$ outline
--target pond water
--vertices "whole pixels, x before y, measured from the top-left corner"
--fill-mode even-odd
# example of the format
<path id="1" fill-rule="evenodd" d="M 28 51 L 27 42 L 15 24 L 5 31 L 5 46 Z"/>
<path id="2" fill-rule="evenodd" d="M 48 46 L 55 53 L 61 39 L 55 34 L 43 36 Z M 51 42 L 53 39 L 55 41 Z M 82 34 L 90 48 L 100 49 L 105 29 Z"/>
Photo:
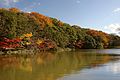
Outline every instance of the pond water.
<path id="1" fill-rule="evenodd" d="M 106 49 L 100 50 L 90 49 L 86 50 L 88 49 L 84 50 L 82 50 L 71 52 L 61 52 L 57 53 L 53 52 L 44 52 L 38 53 L 35 55 L 30 56 L 30 55 L 9 55 L 0 56 L 0 80 L 120 80 L 120 59 L 119 55 L 120 53 L 120 49 Z M 118 54 L 118 56 L 116 55 L 108 55 L 111 54 Z"/>

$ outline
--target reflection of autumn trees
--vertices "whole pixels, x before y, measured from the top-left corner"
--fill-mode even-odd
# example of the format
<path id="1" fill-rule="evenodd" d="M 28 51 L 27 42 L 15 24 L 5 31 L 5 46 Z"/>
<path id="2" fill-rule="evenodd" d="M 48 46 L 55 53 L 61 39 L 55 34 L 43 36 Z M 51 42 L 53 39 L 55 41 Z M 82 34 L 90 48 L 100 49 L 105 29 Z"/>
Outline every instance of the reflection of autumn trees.
<path id="1" fill-rule="evenodd" d="M 70 74 L 74 71 L 75 72 L 83 69 L 89 67 L 96 67 L 103 64 L 108 62 L 115 59 L 113 58 L 115 57 L 111 56 L 102 54 L 99 55 L 99 54 L 86 53 L 86 54 L 78 52 L 69 52 L 57 53 L 58 54 L 44 52 L 42 53 L 37 54 L 39 55 L 31 56 L 10 56 L 6 57 L 0 56 L 0 76 L 1 76 L 5 75 L 9 77 L 6 78 L 5 76 L 5 79 L 4 80 L 6 80 L 11 77 L 15 78 L 15 80 L 26 80 L 26 77 L 28 77 L 28 79 L 35 80 L 55 80 L 65 75 L 66 74 Z M 15 72 L 16 75 L 11 75 L 9 74 L 13 74 Z M 20 76 L 24 76 L 25 77 L 20 77 Z M 3 77 L 1 78 L 3 79 Z"/>

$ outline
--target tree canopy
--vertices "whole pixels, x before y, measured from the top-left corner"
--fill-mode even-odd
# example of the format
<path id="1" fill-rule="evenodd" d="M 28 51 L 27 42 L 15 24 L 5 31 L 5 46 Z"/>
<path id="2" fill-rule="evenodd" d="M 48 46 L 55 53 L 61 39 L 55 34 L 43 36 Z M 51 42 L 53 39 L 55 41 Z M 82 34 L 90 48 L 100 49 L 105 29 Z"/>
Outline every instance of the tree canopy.
<path id="1" fill-rule="evenodd" d="M 23 12 L 20 10 L 16 8 L 12 8 L 8 9 L 1 8 L 0 11 L 0 37 L 2 37 L 10 39 L 20 38 L 22 36 L 26 34 L 28 34 L 28 35 L 32 34 L 31 39 L 24 37 L 25 43 L 26 41 L 28 42 L 31 40 L 35 43 L 36 42 L 40 44 L 36 44 L 40 47 L 39 48 L 44 45 L 44 47 L 48 46 L 47 48 L 51 47 L 49 45 L 53 46 L 52 45 L 52 44 L 55 46 L 51 48 L 57 47 L 66 48 L 79 48 L 77 49 L 85 48 L 89 48 L 87 49 L 94 48 L 107 48 L 111 46 L 109 45 L 114 45 L 115 43 L 115 39 L 120 40 L 120 37 L 118 36 L 108 34 L 104 32 L 90 29 L 86 29 L 82 28 L 79 26 L 75 25 L 71 26 L 72 25 L 63 22 L 55 18 L 50 18 L 52 17 L 45 16 L 36 12 L 27 13 Z M 0 40 L 3 41 L 5 40 Z M 38 41 L 40 42 L 37 42 Z"/>

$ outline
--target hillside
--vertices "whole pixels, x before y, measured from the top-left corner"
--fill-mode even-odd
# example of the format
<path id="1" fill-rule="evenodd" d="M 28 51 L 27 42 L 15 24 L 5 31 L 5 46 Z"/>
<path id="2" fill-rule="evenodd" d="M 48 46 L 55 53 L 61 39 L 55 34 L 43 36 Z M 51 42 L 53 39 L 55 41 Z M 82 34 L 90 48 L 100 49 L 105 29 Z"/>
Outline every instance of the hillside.
<path id="1" fill-rule="evenodd" d="M 27 13 L 20 10 L 16 8 L 4 9 L 6 8 L 0 8 L 0 47 L 1 49 L 12 48 L 32 48 L 30 47 L 38 48 L 41 50 L 51 50 L 51 49 L 55 50 L 58 48 L 63 48 L 82 49 L 96 49 L 105 48 L 109 48 L 116 45 L 116 41 L 118 42 L 120 39 L 120 37 L 116 35 L 111 35 L 101 31 L 98 31 L 89 29 L 85 29 L 75 25 L 72 26 L 68 24 L 54 18 L 48 17 L 43 15 L 36 12 Z"/>

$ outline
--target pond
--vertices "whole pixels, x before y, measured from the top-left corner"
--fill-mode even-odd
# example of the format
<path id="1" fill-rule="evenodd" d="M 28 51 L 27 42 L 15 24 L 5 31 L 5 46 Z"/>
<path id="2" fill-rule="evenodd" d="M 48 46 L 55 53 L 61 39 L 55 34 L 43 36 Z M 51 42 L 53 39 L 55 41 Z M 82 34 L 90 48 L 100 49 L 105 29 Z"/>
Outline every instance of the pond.
<path id="1" fill-rule="evenodd" d="M 119 80 L 120 78 L 120 59 L 119 55 L 120 53 L 120 49 L 103 49 L 99 50 L 93 49 L 86 49 L 77 51 L 69 52 L 56 52 L 58 53 L 52 52 L 44 52 L 36 53 L 36 55 L 31 55 L 33 56 L 27 55 L 1 55 L 0 58 L 0 80 Z M 119 54 L 117 55 L 110 55 L 112 54 Z"/>

